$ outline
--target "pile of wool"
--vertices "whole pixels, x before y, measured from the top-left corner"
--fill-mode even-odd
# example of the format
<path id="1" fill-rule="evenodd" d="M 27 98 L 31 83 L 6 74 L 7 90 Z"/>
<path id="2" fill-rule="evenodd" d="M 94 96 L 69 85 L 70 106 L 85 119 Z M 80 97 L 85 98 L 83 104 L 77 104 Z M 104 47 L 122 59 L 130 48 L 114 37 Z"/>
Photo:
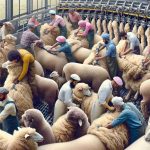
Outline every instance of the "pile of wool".
<path id="1" fill-rule="evenodd" d="M 145 33 L 144 28 L 141 24 L 138 29 L 138 37 L 140 40 L 140 42 L 142 47 L 142 51 L 144 50 L 145 46 Z M 143 52 L 141 52 L 141 53 L 142 53 Z"/>
<path id="2" fill-rule="evenodd" d="M 106 113 L 99 118 L 95 120 L 89 128 L 87 133 L 90 134 L 96 135 L 103 144 L 105 145 L 106 149 L 111 150 L 124 150 L 124 149 L 128 144 L 128 137 L 129 137 L 127 129 L 125 125 L 120 125 L 114 128 L 110 129 L 105 128 L 105 126 L 118 116 L 120 114 L 117 112 L 113 113 Z"/>
<path id="3" fill-rule="evenodd" d="M 18 115 L 20 119 L 21 117 L 27 109 L 33 108 L 32 97 L 32 92 L 30 87 L 27 81 L 27 79 L 25 79 L 17 84 L 13 89 L 14 84 L 13 83 L 14 79 L 16 79 L 20 74 L 22 70 L 22 65 L 19 63 L 10 63 L 7 65 L 8 73 L 9 73 L 6 80 L 4 84 L 4 87 L 8 89 L 9 90 L 9 94 L 8 95 L 14 100 L 18 110 Z"/>
<path id="4" fill-rule="evenodd" d="M 43 41 L 45 45 L 52 45 L 56 43 L 56 37 L 60 35 L 60 31 L 58 27 L 54 28 L 51 32 L 50 30 L 47 34 L 47 30 L 51 29 L 53 27 L 51 26 L 46 23 L 45 24 L 41 26 L 40 31 L 40 37 L 42 41 Z"/>
<path id="5" fill-rule="evenodd" d="M 97 34 L 100 35 L 102 34 L 102 23 L 100 17 L 97 21 Z"/>
<path id="6" fill-rule="evenodd" d="M 65 142 L 73 140 L 78 138 L 86 134 L 88 129 L 90 125 L 88 121 L 88 119 L 86 115 L 80 108 L 76 107 L 69 107 L 69 111 L 64 115 L 62 116 L 53 124 L 52 129 L 57 143 L 58 142 Z"/>

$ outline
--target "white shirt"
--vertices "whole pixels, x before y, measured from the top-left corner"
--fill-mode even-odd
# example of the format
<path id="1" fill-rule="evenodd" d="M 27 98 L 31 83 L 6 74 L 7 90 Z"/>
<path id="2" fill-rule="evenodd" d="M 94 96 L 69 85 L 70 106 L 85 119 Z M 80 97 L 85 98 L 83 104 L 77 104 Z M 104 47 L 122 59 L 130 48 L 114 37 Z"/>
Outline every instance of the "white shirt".
<path id="1" fill-rule="evenodd" d="M 128 32 L 127 35 L 127 39 L 128 39 L 130 44 L 130 48 L 134 50 L 135 46 L 139 46 L 140 44 L 140 43 L 137 37 L 134 33 L 130 32 Z"/>
<path id="2" fill-rule="evenodd" d="M 16 116 L 16 108 L 14 104 L 12 103 L 10 103 L 5 106 L 5 104 L 9 101 L 14 101 L 9 97 L 7 97 L 4 101 L 0 101 L 0 107 L 4 107 L 4 109 L 0 114 L 0 122 L 4 122 L 2 121 L 5 120 L 9 115 Z"/>
<path id="3" fill-rule="evenodd" d="M 59 92 L 58 99 L 67 104 L 70 103 L 72 103 L 72 88 L 70 86 L 70 81 L 69 81 L 65 83 L 61 88 Z"/>
<path id="4" fill-rule="evenodd" d="M 108 79 L 104 81 L 103 82 L 100 87 L 98 91 L 98 98 L 99 104 L 103 104 L 108 98 L 111 98 L 113 89 L 111 81 Z"/>

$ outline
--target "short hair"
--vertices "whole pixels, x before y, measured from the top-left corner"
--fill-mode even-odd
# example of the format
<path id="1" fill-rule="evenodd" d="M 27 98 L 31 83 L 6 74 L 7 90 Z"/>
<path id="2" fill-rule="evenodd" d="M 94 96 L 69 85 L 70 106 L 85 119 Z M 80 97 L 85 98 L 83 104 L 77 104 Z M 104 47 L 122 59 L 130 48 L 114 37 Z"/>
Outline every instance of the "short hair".
<path id="1" fill-rule="evenodd" d="M 18 50 L 12 50 L 8 53 L 7 57 L 9 61 L 17 60 L 18 62 L 21 58 L 21 56 Z"/>
<path id="2" fill-rule="evenodd" d="M 124 32 L 120 32 L 119 36 L 120 34 L 120 37 L 123 37 L 127 35 L 127 33 L 123 31 Z"/>

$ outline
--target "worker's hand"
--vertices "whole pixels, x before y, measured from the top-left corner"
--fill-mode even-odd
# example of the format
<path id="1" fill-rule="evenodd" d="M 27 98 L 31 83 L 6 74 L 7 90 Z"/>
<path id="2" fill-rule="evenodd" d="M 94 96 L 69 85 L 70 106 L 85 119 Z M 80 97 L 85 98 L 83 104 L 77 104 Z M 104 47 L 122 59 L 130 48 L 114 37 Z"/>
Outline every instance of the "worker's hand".
<path id="1" fill-rule="evenodd" d="M 110 123 L 106 125 L 105 128 L 111 129 L 112 127 L 112 125 Z"/>
<path id="2" fill-rule="evenodd" d="M 18 78 L 17 80 L 16 78 L 13 82 L 14 84 L 18 84 L 19 82 Z"/>
<path id="3" fill-rule="evenodd" d="M 110 111 L 114 111 L 116 109 L 113 107 L 109 107 L 109 109 Z"/>

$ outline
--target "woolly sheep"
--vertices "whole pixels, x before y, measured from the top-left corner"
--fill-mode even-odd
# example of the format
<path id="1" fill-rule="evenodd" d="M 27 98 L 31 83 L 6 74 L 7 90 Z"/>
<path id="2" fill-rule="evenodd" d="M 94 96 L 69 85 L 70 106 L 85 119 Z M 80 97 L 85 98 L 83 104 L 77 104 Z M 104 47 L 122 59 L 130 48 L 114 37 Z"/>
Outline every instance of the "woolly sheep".
<path id="1" fill-rule="evenodd" d="M 52 144 L 39 147 L 38 150 L 48 150 L 52 149 L 57 150 L 85 150 L 83 149 L 90 150 L 124 150 L 124 149 L 128 144 L 128 133 L 127 129 L 125 125 L 121 125 L 116 127 L 112 129 L 108 129 L 103 126 L 105 126 L 109 123 L 115 118 L 119 115 L 117 112 L 115 113 L 107 113 L 105 114 L 101 117 L 94 121 L 88 130 L 88 134 L 76 140 L 71 141 L 69 142 Z"/>
<path id="2" fill-rule="evenodd" d="M 14 133 L 15 134 L 11 135 L 1 130 L 0 131 L 0 150 L 37 150 L 37 143 L 35 142 L 40 142 L 44 139 L 43 138 L 40 134 L 35 131 L 35 129 L 29 128 L 23 128 L 19 129 L 19 131 L 14 131 Z"/>
<path id="3" fill-rule="evenodd" d="M 44 138 L 43 142 L 40 142 L 39 145 L 43 145 L 53 143 L 55 142 L 55 137 L 54 137 L 52 129 L 48 122 L 46 121 L 42 113 L 40 113 L 42 112 L 36 109 L 30 109 L 26 111 L 25 112 L 22 116 L 22 120 L 26 128 L 27 127 L 35 128 L 37 132 L 43 136 Z"/>
<path id="4" fill-rule="evenodd" d="M 88 119 L 86 115 L 80 108 L 76 107 L 69 107 L 69 111 L 64 115 L 62 116 L 53 124 L 52 129 L 54 133 L 56 140 L 56 142 L 64 142 L 73 140 L 82 136 L 85 135 L 90 124 L 89 125 Z"/>
<path id="5" fill-rule="evenodd" d="M 67 34 L 70 35 L 71 31 L 73 30 L 72 25 L 68 20 L 66 16 L 63 17 L 63 18 L 65 22 L 67 30 Z"/>

